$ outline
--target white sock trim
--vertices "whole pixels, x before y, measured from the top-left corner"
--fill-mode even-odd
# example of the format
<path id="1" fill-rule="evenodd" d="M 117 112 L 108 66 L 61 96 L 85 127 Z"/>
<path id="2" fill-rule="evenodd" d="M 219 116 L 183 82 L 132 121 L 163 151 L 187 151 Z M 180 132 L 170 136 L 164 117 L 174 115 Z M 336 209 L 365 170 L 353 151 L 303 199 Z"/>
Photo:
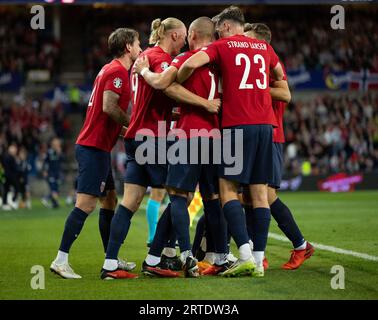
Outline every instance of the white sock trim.
<path id="1" fill-rule="evenodd" d="M 227 255 L 229 254 L 225 253 L 215 253 L 216 257 L 214 263 L 218 265 L 222 265 L 226 263 L 227 263 Z"/>
<path id="2" fill-rule="evenodd" d="M 207 250 L 207 242 L 206 237 L 202 237 L 200 245 L 200 247 L 202 250 L 202 251 L 206 252 Z"/>
<path id="3" fill-rule="evenodd" d="M 307 245 L 307 241 L 303 241 L 305 242 L 300 246 L 294 249 L 297 250 L 302 250 L 306 249 Z"/>
<path id="4" fill-rule="evenodd" d="M 214 262 L 216 258 L 216 254 L 213 252 L 206 252 L 205 256 L 203 260 L 204 260 L 210 263 L 210 264 L 214 264 Z"/>
<path id="5" fill-rule="evenodd" d="M 150 254 L 148 254 L 145 260 L 146 263 L 151 266 L 155 266 L 159 264 L 161 260 L 161 258 Z"/>
<path id="6" fill-rule="evenodd" d="M 264 251 L 253 251 L 253 253 L 252 254 L 255 260 L 257 266 L 262 266 L 263 264 L 264 255 Z"/>
<path id="7" fill-rule="evenodd" d="M 251 259 L 252 255 L 251 248 L 249 243 L 245 243 L 239 247 L 239 256 L 240 260 L 244 261 L 247 260 Z"/>
<path id="8" fill-rule="evenodd" d="M 181 252 L 180 256 L 180 260 L 181 260 L 184 265 L 186 261 L 186 259 L 188 256 L 193 256 L 192 252 L 190 251 L 192 250 L 188 250 Z"/>
<path id="9" fill-rule="evenodd" d="M 166 256 L 171 258 L 176 257 L 177 253 L 176 254 L 176 250 L 175 248 L 165 247 L 162 252 L 162 254 L 164 254 Z"/>
<path id="10" fill-rule="evenodd" d="M 65 252 L 59 250 L 57 254 L 57 256 L 55 260 L 56 263 L 59 264 L 63 264 L 68 263 L 68 256 L 69 254 Z"/>
<path id="11" fill-rule="evenodd" d="M 252 253 L 254 246 L 252 240 L 249 240 L 249 243 L 251 250 Z"/>
<path id="12" fill-rule="evenodd" d="M 103 269 L 110 271 L 113 271 L 117 269 L 118 267 L 118 260 L 114 259 L 105 259 L 104 266 L 103 264 Z"/>

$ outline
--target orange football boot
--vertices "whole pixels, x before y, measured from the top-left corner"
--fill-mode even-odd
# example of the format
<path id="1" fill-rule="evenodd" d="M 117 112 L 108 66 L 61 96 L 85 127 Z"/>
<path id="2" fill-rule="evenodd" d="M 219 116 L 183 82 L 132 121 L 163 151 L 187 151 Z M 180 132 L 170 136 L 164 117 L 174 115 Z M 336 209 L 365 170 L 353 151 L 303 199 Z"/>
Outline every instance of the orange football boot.
<path id="1" fill-rule="evenodd" d="M 264 271 L 268 269 L 269 268 L 269 264 L 267 259 L 264 255 L 263 264 Z"/>
<path id="2" fill-rule="evenodd" d="M 214 275 L 214 276 L 219 274 L 229 269 L 232 265 L 232 263 L 228 262 L 225 263 L 221 265 L 216 265 L 218 264 L 211 265 L 200 274 L 204 275 Z"/>
<path id="3" fill-rule="evenodd" d="M 314 252 L 315 251 L 313 246 L 308 242 L 307 243 L 306 248 L 302 250 L 292 250 L 291 252 L 291 256 L 288 262 L 283 265 L 282 268 L 286 270 L 294 270 L 300 267 L 304 262 L 306 260 L 312 256 Z"/>
<path id="4" fill-rule="evenodd" d="M 204 260 L 201 260 L 203 261 L 197 262 L 197 264 L 199 273 L 202 274 L 203 271 L 212 266 L 212 263 L 211 265 L 208 261 Z"/>
<path id="5" fill-rule="evenodd" d="M 113 270 L 115 271 L 110 271 L 103 269 L 101 273 L 101 279 L 105 280 L 114 279 L 129 279 L 138 278 L 138 275 L 118 268 L 119 269 Z"/>

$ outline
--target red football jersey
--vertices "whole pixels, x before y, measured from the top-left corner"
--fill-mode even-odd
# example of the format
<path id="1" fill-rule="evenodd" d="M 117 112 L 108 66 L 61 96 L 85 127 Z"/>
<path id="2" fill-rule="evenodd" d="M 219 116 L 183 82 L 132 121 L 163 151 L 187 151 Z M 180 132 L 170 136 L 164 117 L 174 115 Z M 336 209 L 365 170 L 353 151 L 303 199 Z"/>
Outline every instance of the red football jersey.
<path id="1" fill-rule="evenodd" d="M 201 49 L 208 54 L 210 61 L 215 63 L 219 66 L 222 78 L 223 97 L 222 104 L 222 128 L 248 124 L 270 124 L 276 126 L 276 122 L 272 107 L 271 98 L 269 91 L 269 72 L 278 64 L 278 58 L 272 47 L 266 42 L 262 40 L 252 39 L 243 35 L 236 35 L 219 39 L 208 46 Z"/>
<path id="2" fill-rule="evenodd" d="M 272 100 L 272 104 L 274 113 L 277 121 L 277 127 L 274 128 L 273 133 L 273 142 L 278 143 L 284 143 L 285 141 L 283 122 L 283 117 L 284 113 L 287 103 L 282 101 Z M 287 77 L 285 69 L 283 63 L 280 61 L 282 67 L 284 72 L 284 80 L 287 80 Z"/>
<path id="3" fill-rule="evenodd" d="M 175 105 L 175 102 L 166 96 L 162 90 L 156 90 L 149 85 L 147 83 L 141 75 L 134 74 L 132 78 L 132 113 L 129 126 L 124 138 L 135 138 L 137 131 L 139 134 L 146 135 L 163 136 L 162 134 L 158 134 L 158 121 L 166 121 L 166 133 L 168 133 L 172 115 L 172 109 Z M 172 60 L 171 56 L 158 46 L 146 49 L 141 55 L 142 56 L 147 55 L 149 62 L 151 71 L 157 73 L 163 72 L 170 64 Z"/>
<path id="4" fill-rule="evenodd" d="M 110 152 L 115 144 L 122 128 L 122 126 L 110 118 L 107 114 L 103 112 L 103 97 L 104 91 L 109 90 L 115 92 L 120 96 L 118 104 L 120 108 L 126 112 L 127 110 L 130 99 L 130 91 L 128 70 L 116 59 L 105 65 L 98 74 L 95 80 L 91 96 L 90 97 L 86 114 L 86 119 L 77 139 L 76 143 L 80 145 L 95 147 L 105 151 Z"/>
<path id="5" fill-rule="evenodd" d="M 218 115 L 210 113 L 200 107 L 184 104 L 180 105 L 180 117 L 175 128 L 181 129 L 186 133 L 186 137 L 190 138 L 198 136 L 210 136 L 214 137 L 214 135 L 209 135 L 206 131 L 210 132 L 214 128 L 219 129 Z M 194 72 L 182 85 L 191 92 L 206 99 L 212 100 L 219 97 L 219 77 L 215 69 L 210 67 L 208 64 L 195 70 Z M 179 69 L 184 62 L 199 50 L 193 50 L 181 54 L 175 57 L 171 64 L 173 66 Z M 204 130 L 201 132 L 190 134 L 190 129 Z"/>

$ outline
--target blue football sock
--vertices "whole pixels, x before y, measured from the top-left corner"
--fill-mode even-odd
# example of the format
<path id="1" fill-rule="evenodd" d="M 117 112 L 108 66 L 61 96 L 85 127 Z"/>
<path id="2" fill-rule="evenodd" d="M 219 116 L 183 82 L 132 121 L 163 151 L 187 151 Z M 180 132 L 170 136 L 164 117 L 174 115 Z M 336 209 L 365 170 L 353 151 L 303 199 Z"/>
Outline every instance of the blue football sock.
<path id="1" fill-rule="evenodd" d="M 189 228 L 190 224 L 190 220 L 188 211 L 187 206 L 187 199 L 184 197 L 174 195 L 170 195 L 171 205 L 171 216 L 173 228 L 174 228 L 181 252 L 188 251 L 186 250 L 191 250 Z"/>
<path id="2" fill-rule="evenodd" d="M 225 253 L 228 252 L 227 243 L 227 226 L 222 209 L 218 198 L 213 200 L 206 200 L 203 202 L 204 206 L 204 210 L 206 218 L 206 225 L 207 243 L 209 243 L 208 237 L 212 239 L 209 246 L 208 244 L 207 252 Z"/>
<path id="3" fill-rule="evenodd" d="M 111 223 L 112 219 L 114 215 L 114 210 L 105 209 L 101 208 L 99 212 L 99 229 L 104 249 L 105 254 L 107 249 L 107 248 L 109 240 Z"/>
<path id="4" fill-rule="evenodd" d="M 201 242 L 205 232 L 205 215 L 202 215 L 198 221 L 196 227 L 194 241 L 193 239 L 192 251 L 195 257 L 196 255 L 197 257 L 197 252 L 200 248 Z"/>
<path id="5" fill-rule="evenodd" d="M 59 250 L 68 253 L 73 243 L 76 239 L 80 233 L 83 227 L 85 221 L 88 216 L 88 214 L 79 208 L 75 207 L 71 212 L 69 216 L 67 217 L 63 234 Z"/>
<path id="6" fill-rule="evenodd" d="M 223 212 L 228 225 L 229 230 L 238 248 L 242 245 L 248 243 L 249 241 L 245 218 L 242 206 L 238 200 L 231 200 L 226 203 L 223 207 Z"/>
<path id="7" fill-rule="evenodd" d="M 113 218 L 111 224 L 109 241 L 106 254 L 106 259 L 112 259 L 116 260 L 118 257 L 119 250 L 124 241 L 126 237 L 131 223 L 131 219 L 134 213 L 122 205 L 119 205 Z"/>
<path id="8" fill-rule="evenodd" d="M 160 202 L 156 201 L 152 199 L 149 199 L 147 203 L 146 214 L 147 221 L 148 225 L 148 243 L 151 243 L 154 237 L 156 230 L 158 221 L 160 205 L 161 205 Z"/>
<path id="9" fill-rule="evenodd" d="M 228 250 L 227 253 L 231 252 L 230 251 L 230 249 L 231 235 L 230 230 L 227 222 L 226 220 L 227 228 L 227 246 Z"/>
<path id="10" fill-rule="evenodd" d="M 252 226 L 251 224 L 252 233 L 253 251 L 265 251 L 266 246 L 267 244 L 267 240 L 270 222 L 271 218 L 270 213 L 270 208 L 254 208 L 251 214 L 252 214 L 251 220 Z"/>
<path id="11" fill-rule="evenodd" d="M 176 248 L 177 238 L 174 230 L 172 224 L 171 226 L 170 233 L 168 241 L 166 244 L 166 247 L 173 248 L 175 249 Z M 173 220 L 170 217 L 171 221 Z"/>
<path id="12" fill-rule="evenodd" d="M 252 236 L 253 214 L 253 207 L 249 206 L 244 206 L 244 209 L 246 217 L 246 223 L 247 227 L 248 235 L 250 239 L 251 240 L 252 240 Z"/>
<path id="13" fill-rule="evenodd" d="M 52 203 L 52 207 L 54 208 L 58 208 L 59 206 L 59 204 L 55 198 L 51 195 L 50 198 Z"/>
<path id="14" fill-rule="evenodd" d="M 206 220 L 205 227 L 206 225 L 205 229 L 206 245 L 206 252 L 215 252 L 216 249 L 215 248 L 214 237 L 212 233 L 211 228 Z"/>
<path id="15" fill-rule="evenodd" d="M 171 204 L 169 204 L 162 214 L 157 224 L 156 232 L 152 242 L 151 243 L 149 251 L 149 254 L 160 257 L 161 253 L 166 245 L 171 233 L 175 233 L 173 231 L 170 211 L 171 209 Z"/>
<path id="16" fill-rule="evenodd" d="M 277 222 L 279 227 L 286 236 L 292 243 L 294 248 L 301 246 L 305 241 L 303 236 L 299 228 L 296 223 L 294 218 L 289 208 L 278 198 L 277 198 L 275 202 L 271 205 L 271 214 Z"/>

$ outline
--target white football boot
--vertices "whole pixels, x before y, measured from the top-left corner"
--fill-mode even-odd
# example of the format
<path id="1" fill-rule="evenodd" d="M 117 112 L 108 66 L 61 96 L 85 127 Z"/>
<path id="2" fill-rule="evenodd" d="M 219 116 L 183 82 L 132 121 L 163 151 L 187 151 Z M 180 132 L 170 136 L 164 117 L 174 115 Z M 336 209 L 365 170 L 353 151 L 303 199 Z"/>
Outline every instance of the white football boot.
<path id="1" fill-rule="evenodd" d="M 74 271 L 69 264 L 70 263 L 57 264 L 54 260 L 50 266 L 50 270 L 63 278 L 68 279 L 81 279 L 82 277 L 74 272 Z"/>

